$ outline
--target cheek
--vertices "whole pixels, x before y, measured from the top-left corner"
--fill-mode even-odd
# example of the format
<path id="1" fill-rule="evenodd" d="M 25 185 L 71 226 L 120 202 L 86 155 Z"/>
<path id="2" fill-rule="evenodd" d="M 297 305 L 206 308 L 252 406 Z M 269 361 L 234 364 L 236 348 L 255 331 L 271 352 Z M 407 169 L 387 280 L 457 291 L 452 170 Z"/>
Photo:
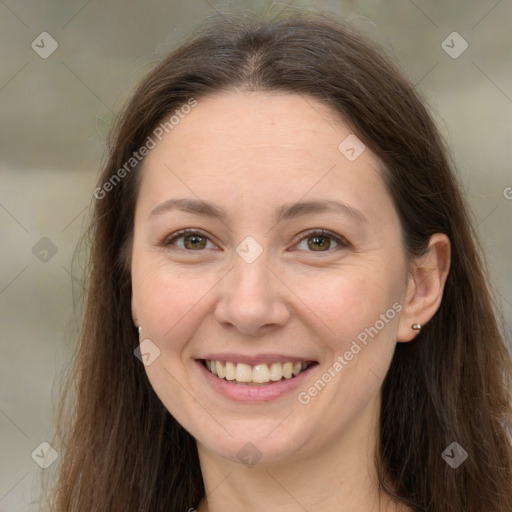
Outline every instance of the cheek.
<path id="1" fill-rule="evenodd" d="M 311 405 L 313 410 L 318 410 L 335 425 L 339 426 L 349 418 L 357 415 L 377 394 L 391 362 L 396 343 L 396 334 L 399 316 L 402 306 L 398 300 L 400 287 L 395 286 L 389 269 L 380 273 L 375 267 L 374 272 L 358 272 L 351 270 L 324 280 L 322 289 L 304 282 L 304 289 L 300 292 L 301 296 L 307 297 L 307 302 L 318 319 L 314 328 L 326 350 L 322 373 L 310 387 L 299 390 L 299 403 Z M 387 277 L 379 279 L 381 275 Z M 317 328 L 323 329 L 320 333 Z"/>
<path id="2" fill-rule="evenodd" d="M 375 336 L 375 330 L 390 333 L 395 327 L 400 306 L 395 304 L 400 294 L 398 287 L 394 286 L 389 269 L 383 270 L 376 268 L 345 268 L 340 272 L 332 272 L 324 277 L 312 276 L 308 279 L 296 280 L 293 290 L 303 301 L 303 312 L 315 323 L 314 328 L 331 347 L 338 352 L 347 350 L 353 340 L 358 338 L 364 342 L 365 336 L 369 337 L 368 330 Z"/>
<path id="3" fill-rule="evenodd" d="M 177 334 L 181 333 L 186 334 L 188 324 L 200 313 L 204 314 L 205 296 L 215 283 L 211 273 L 205 273 L 193 272 L 188 269 L 172 270 L 164 265 L 147 261 L 142 263 L 132 271 L 133 301 L 138 313 L 141 325 L 148 336 L 165 349 L 168 343 L 162 343 L 171 339 L 177 340 L 182 338 Z"/>
<path id="4" fill-rule="evenodd" d="M 148 339 L 158 347 L 159 355 L 152 364 L 145 367 L 148 378 L 154 391 L 170 412 L 180 417 L 179 411 L 184 411 L 188 409 L 187 394 L 183 395 L 183 387 L 189 389 L 187 367 L 184 363 L 190 364 L 187 342 L 193 337 L 198 313 L 205 315 L 204 306 L 201 300 L 212 286 L 207 279 L 193 279 L 186 270 L 176 271 L 158 262 L 147 259 L 134 268 L 132 275 L 133 297 L 143 330 L 143 338 Z"/>

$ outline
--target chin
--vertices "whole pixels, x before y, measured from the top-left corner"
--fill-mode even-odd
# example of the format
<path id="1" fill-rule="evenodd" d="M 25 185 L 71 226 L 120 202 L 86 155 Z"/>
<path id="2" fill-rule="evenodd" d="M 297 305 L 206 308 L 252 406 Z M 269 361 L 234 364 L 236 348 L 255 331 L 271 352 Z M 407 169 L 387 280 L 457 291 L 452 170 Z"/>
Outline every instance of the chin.
<path id="1" fill-rule="evenodd" d="M 283 424 L 282 419 L 270 422 L 266 420 L 239 421 L 237 428 L 230 429 L 231 436 L 225 432 L 218 437 L 212 437 L 211 432 L 199 432 L 194 436 L 197 440 L 202 449 L 233 462 L 251 467 L 256 464 L 261 465 L 272 465 L 294 460 L 307 455 L 307 443 L 314 435 L 313 429 L 309 420 L 309 426 L 304 426 L 307 432 L 298 425 Z"/>

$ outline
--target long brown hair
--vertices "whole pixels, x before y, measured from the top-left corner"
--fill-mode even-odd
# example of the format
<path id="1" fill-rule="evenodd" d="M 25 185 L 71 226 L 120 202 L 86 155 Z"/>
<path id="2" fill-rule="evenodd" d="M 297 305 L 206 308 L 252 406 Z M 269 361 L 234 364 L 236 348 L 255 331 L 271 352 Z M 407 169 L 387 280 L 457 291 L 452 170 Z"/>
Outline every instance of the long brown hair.
<path id="1" fill-rule="evenodd" d="M 270 19 L 244 16 L 215 17 L 207 21 L 142 80 L 112 131 L 108 159 L 99 180 L 90 232 L 90 259 L 85 314 L 70 384 L 63 398 L 55 441 L 61 454 L 60 472 L 50 501 L 55 512 L 88 511 L 181 512 L 197 506 L 204 492 L 195 439 L 169 414 L 151 387 L 141 362 L 133 355 L 139 339 L 131 317 L 130 255 L 140 166 L 125 167 L 159 123 L 188 102 L 221 90 L 277 90 L 316 97 L 338 112 L 384 165 L 383 177 L 400 217 L 404 250 L 409 261 L 426 251 L 431 234 L 444 232 L 451 240 L 452 260 L 440 308 L 412 343 L 398 343 L 382 392 L 382 406 L 376 463 L 382 488 L 415 511 L 442 512 L 510 512 L 512 508 L 512 447 L 507 428 L 511 419 L 512 358 L 505 343 L 499 304 L 491 294 L 484 257 L 447 150 L 420 96 L 379 47 L 343 23 L 314 12 L 298 12 Z M 455 470 L 443 460 L 442 453 L 455 441 L 469 454 L 467 460 Z"/>

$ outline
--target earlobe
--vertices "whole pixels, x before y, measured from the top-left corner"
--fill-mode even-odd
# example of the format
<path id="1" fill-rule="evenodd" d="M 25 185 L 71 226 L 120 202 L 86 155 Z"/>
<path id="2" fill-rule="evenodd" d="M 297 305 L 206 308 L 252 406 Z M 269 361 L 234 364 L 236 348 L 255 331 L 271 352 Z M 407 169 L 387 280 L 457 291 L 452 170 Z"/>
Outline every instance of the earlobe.
<path id="1" fill-rule="evenodd" d="M 403 311 L 400 319 L 397 337 L 398 342 L 411 342 L 434 315 L 440 306 L 443 296 L 444 288 L 450 267 L 451 251 L 450 241 L 447 235 L 443 233 L 436 233 L 431 237 L 427 253 L 416 260 L 414 267 L 409 274 L 407 292 L 404 301 Z"/>

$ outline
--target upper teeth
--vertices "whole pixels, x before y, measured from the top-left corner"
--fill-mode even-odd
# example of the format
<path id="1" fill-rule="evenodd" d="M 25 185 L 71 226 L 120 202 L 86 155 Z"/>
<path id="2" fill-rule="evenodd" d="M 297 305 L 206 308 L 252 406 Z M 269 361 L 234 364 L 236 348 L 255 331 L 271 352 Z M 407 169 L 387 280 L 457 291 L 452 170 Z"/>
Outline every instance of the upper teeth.
<path id="1" fill-rule="evenodd" d="M 269 365 L 264 363 L 252 366 L 244 363 L 235 363 L 227 361 L 225 363 L 220 361 L 206 360 L 206 366 L 213 374 L 230 381 L 264 383 L 281 380 L 282 378 L 289 379 L 297 375 L 308 367 L 308 363 L 304 362 L 298 362 L 294 363 L 290 362 L 282 363 L 276 362 Z"/>

